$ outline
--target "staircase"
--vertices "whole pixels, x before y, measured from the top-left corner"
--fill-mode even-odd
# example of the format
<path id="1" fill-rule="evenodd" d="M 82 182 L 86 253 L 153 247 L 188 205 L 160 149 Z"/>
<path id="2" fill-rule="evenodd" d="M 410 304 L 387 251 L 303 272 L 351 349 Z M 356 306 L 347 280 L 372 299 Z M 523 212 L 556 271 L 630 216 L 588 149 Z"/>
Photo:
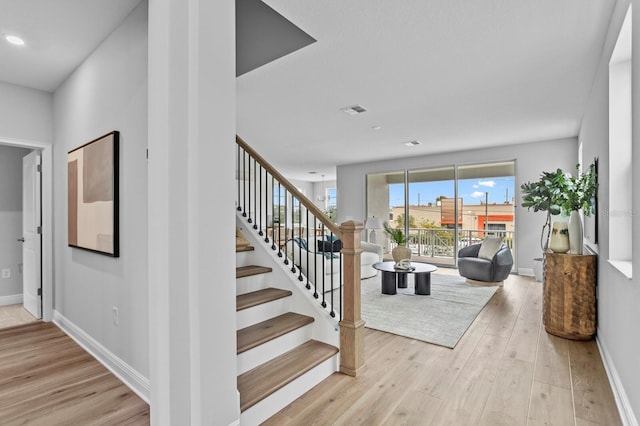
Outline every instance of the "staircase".
<path id="1" fill-rule="evenodd" d="M 240 397 L 241 425 L 257 425 L 270 417 L 337 370 L 338 366 L 338 349 L 333 345 L 317 340 L 327 335 L 327 324 L 317 324 L 325 321 L 313 306 L 305 302 L 303 293 L 295 287 L 300 285 L 288 274 L 282 274 L 285 270 L 280 260 L 274 259 L 266 247 L 253 248 L 261 242 L 247 230 L 248 244 L 236 247 L 236 295 L 237 349 L 237 384 Z"/>

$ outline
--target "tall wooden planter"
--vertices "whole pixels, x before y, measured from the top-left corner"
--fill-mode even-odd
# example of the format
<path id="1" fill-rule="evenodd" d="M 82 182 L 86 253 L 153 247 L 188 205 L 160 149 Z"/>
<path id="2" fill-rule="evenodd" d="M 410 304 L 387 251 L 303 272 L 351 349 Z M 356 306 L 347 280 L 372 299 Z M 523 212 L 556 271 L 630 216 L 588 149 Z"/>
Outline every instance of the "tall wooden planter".
<path id="1" fill-rule="evenodd" d="M 543 299 L 543 323 L 547 332 L 560 337 L 576 340 L 590 340 L 596 333 L 596 271 L 597 257 L 593 255 L 578 255 L 555 253 L 545 253 L 544 258 Z"/>

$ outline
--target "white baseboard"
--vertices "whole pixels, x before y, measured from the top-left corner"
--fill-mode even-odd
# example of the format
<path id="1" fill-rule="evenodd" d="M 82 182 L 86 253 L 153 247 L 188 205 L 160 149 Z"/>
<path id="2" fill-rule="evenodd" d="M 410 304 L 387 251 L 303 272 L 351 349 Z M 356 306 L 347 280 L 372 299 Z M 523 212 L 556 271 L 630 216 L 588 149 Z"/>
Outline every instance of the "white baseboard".
<path id="1" fill-rule="evenodd" d="M 117 377 L 134 392 L 147 403 L 149 403 L 150 387 L 150 381 L 110 351 L 57 311 L 54 310 L 53 322 Z"/>
<path id="2" fill-rule="evenodd" d="M 534 276 L 534 272 L 532 268 L 518 268 L 518 275 L 527 276 Z"/>
<path id="3" fill-rule="evenodd" d="M 18 304 L 22 304 L 23 302 L 23 294 L 14 294 L 16 295 L 2 296 L 0 298 L 0 306 L 4 306 Z"/>
<path id="4" fill-rule="evenodd" d="M 628 426 L 638 426 L 638 421 L 634 414 L 630 403 L 615 367 L 612 362 L 610 355 L 606 347 L 599 337 L 601 331 L 597 329 L 596 341 L 602 357 L 603 362 L 607 375 L 612 386 L 612 389 L 618 410 L 620 414 L 623 425 Z"/>

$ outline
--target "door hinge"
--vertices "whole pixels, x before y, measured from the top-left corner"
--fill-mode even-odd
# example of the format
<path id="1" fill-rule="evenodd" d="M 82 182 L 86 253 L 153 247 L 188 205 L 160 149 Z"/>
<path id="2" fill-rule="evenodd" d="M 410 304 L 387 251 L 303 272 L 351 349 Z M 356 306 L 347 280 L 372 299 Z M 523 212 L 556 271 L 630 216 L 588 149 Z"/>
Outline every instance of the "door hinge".
<path id="1" fill-rule="evenodd" d="M 36 170 L 37 172 L 41 172 L 41 165 L 39 164 L 35 167 L 37 167 Z"/>
<path id="2" fill-rule="evenodd" d="M 37 290 L 37 294 L 38 296 L 42 296 L 42 288 L 38 288 Z"/>
<path id="3" fill-rule="evenodd" d="M 42 234 L 42 228 L 43 227 L 39 226 L 37 228 L 37 234 Z"/>

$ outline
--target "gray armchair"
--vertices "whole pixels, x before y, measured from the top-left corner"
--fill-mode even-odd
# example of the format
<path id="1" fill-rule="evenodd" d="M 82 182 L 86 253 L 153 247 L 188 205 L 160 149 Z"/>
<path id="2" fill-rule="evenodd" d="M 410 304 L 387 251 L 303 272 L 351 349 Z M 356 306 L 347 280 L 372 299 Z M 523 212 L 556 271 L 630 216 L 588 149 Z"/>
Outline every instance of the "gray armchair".
<path id="1" fill-rule="evenodd" d="M 513 259 L 511 251 L 507 244 L 503 243 L 491 260 L 477 257 L 480 250 L 481 244 L 475 244 L 461 249 L 458 253 L 458 264 L 459 274 L 464 277 L 474 280 L 489 282 L 497 282 L 502 281 L 508 277 L 513 265 Z"/>

